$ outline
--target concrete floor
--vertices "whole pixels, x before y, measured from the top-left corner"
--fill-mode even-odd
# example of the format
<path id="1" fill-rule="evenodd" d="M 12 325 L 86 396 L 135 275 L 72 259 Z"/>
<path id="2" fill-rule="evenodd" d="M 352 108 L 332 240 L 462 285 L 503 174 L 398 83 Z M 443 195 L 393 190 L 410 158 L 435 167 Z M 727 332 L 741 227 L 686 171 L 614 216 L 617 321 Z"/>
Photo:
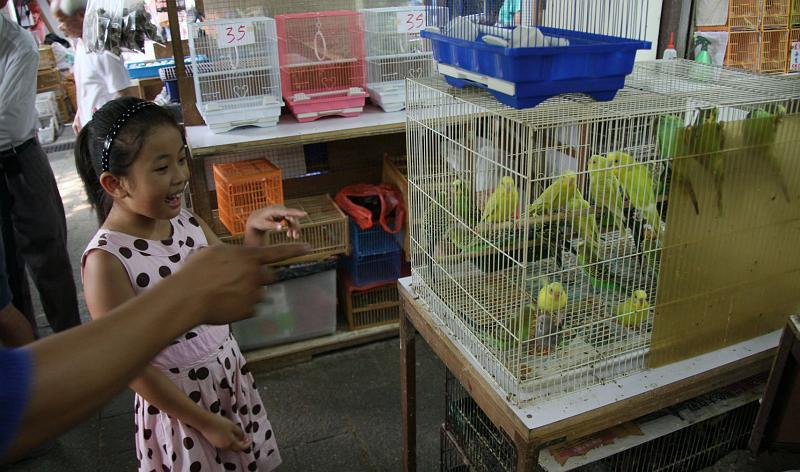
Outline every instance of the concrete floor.
<path id="1" fill-rule="evenodd" d="M 254 374 L 272 421 L 284 461 L 281 471 L 355 471 L 398 471 L 401 467 L 399 352 L 397 339 L 393 339 L 316 358 L 310 362 L 275 371 Z M 133 446 L 132 393 L 126 390 L 99 412 L 63 436 L 43 455 L 0 469 L 10 472 L 35 472 L 134 471 L 136 461 Z M 423 342 L 418 342 L 418 412 L 418 469 L 423 472 L 439 470 L 439 444 L 438 427 L 444 419 L 444 368 Z M 75 170 L 71 151 L 52 153 L 50 159 L 65 203 L 74 273 L 81 293 L 82 316 L 88 319 L 80 288 L 79 259 L 85 245 L 96 230 L 96 222 L 86 203 L 82 187 Z M 742 452 L 735 452 L 710 470 L 772 471 L 787 470 L 798 456 L 785 460 L 754 460 Z M 49 332 L 46 319 L 40 314 L 39 321 L 43 333 Z M 70 138 L 68 130 L 62 140 Z"/>

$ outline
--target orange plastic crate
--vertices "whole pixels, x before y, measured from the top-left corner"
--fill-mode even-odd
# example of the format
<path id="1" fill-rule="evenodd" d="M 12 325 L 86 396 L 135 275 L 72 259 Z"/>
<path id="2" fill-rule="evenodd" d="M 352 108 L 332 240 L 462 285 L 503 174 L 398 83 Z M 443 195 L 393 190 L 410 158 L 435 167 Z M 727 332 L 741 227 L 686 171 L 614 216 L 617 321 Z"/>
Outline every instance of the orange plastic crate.
<path id="1" fill-rule="evenodd" d="M 792 29 L 790 32 L 787 48 L 787 72 L 800 72 L 800 29 Z"/>
<path id="2" fill-rule="evenodd" d="M 787 45 L 789 38 L 789 30 L 775 30 L 773 31 L 765 31 L 762 33 L 760 53 L 759 72 L 772 73 L 782 73 L 786 71 L 787 65 Z"/>
<path id="3" fill-rule="evenodd" d="M 217 194 L 220 220 L 234 237 L 244 233 L 246 220 L 253 211 L 272 204 L 283 204 L 282 176 L 280 169 L 265 159 L 252 160 L 218 164 L 214 165 L 214 178 Z"/>
<path id="4" fill-rule="evenodd" d="M 759 31 L 735 32 L 730 33 L 725 62 L 726 66 L 752 71 L 757 71 L 759 63 L 759 38 L 761 33 Z"/>
<path id="5" fill-rule="evenodd" d="M 762 1 L 770 1 L 768 0 L 729 0 L 728 21 L 728 26 L 733 30 L 757 30 L 759 27 L 759 21 L 762 9 Z"/>
<path id="6" fill-rule="evenodd" d="M 763 0 L 763 6 L 761 18 L 762 29 L 786 29 L 789 23 L 791 0 Z"/>

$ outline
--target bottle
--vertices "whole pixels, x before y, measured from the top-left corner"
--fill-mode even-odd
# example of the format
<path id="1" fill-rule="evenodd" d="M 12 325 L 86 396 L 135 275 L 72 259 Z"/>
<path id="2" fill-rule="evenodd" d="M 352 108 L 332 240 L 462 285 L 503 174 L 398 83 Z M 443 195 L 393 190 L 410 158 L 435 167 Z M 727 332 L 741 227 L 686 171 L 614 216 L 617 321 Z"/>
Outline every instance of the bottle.
<path id="1" fill-rule="evenodd" d="M 662 58 L 666 60 L 673 59 L 677 59 L 677 52 L 675 48 L 674 39 L 674 32 L 670 32 L 670 38 L 669 43 L 666 49 L 663 51 Z"/>
<path id="2" fill-rule="evenodd" d="M 696 54 L 695 61 L 701 64 L 712 65 L 713 63 L 712 59 L 708 50 L 708 46 L 710 45 L 710 40 L 702 36 L 697 35 L 695 38 L 695 43 L 700 45 L 701 51 Z"/>

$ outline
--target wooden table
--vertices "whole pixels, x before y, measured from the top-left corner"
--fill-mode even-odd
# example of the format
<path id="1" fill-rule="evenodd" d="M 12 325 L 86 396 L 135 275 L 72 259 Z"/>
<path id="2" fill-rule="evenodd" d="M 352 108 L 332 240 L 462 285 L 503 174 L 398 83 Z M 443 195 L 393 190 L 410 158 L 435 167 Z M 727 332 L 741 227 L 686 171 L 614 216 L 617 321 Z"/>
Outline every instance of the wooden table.
<path id="1" fill-rule="evenodd" d="M 558 441 L 582 437 L 611 427 L 769 370 L 776 352 L 780 331 L 775 332 L 681 362 L 637 373 L 556 398 L 520 408 L 506 401 L 503 393 L 479 365 L 458 343 L 454 342 L 443 323 L 427 309 L 426 304 L 415 296 L 410 277 L 399 281 L 401 308 L 400 333 L 401 370 L 400 374 L 403 447 L 403 471 L 416 471 L 416 426 L 415 339 L 418 332 L 493 423 L 504 431 L 513 441 L 517 450 L 517 471 L 534 471 L 541 448 Z"/>

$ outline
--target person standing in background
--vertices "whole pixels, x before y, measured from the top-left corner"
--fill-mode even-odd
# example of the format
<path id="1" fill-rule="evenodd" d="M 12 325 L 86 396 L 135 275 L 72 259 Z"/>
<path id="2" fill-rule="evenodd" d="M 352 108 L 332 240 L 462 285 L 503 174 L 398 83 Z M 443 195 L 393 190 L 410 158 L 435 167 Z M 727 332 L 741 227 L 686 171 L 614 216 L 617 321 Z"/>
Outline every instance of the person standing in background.
<path id="1" fill-rule="evenodd" d="M 35 137 L 38 126 L 35 106 L 38 53 L 35 42 L 30 33 L 4 15 L 0 15 L 0 201 L 7 214 L 18 253 L 5 255 L 16 260 L 14 278 L 22 281 L 25 277 L 25 265 L 29 266 L 30 274 L 38 290 L 46 316 L 54 331 L 62 331 L 80 324 L 77 296 L 67 246 L 67 227 L 62 200 L 48 159 Z M 24 312 L 35 333 L 36 323 L 34 315 L 31 310 Z M 8 0 L 0 0 L 0 9 L 4 9 Z"/>
<path id="2" fill-rule="evenodd" d="M 82 41 L 84 15 L 87 2 L 83 0 L 54 0 L 50 6 L 59 23 L 62 32 L 68 37 L 77 39 L 73 70 L 76 87 L 78 107 L 73 124 L 73 129 L 77 135 L 82 127 L 90 120 L 94 112 L 109 101 L 120 96 L 137 96 L 137 90 L 132 83 L 122 58 L 107 51 L 100 53 L 89 53 Z"/>

